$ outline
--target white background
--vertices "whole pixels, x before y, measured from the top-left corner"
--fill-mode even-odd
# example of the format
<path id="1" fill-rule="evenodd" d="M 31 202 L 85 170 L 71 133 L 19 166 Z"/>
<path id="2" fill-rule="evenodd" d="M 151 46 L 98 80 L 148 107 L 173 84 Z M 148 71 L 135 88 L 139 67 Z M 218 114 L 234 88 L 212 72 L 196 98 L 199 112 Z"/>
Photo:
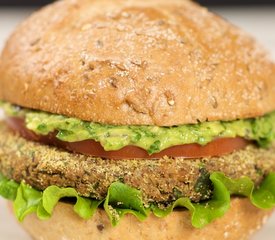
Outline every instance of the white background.
<path id="1" fill-rule="evenodd" d="M 244 7 L 242 8 L 215 8 L 213 10 L 249 32 L 257 38 L 270 52 L 275 60 L 275 7 Z M 5 206 L 6 204 L 4 200 L 0 200 L 0 240 L 31 240 L 19 227 L 8 211 Z M 0 8 L 0 50 L 3 46 L 5 41 L 16 25 L 20 21 L 28 15 L 34 9 L 16 9 Z M 275 213 L 272 218 L 268 221 L 263 230 L 262 230 L 253 237 L 253 240 L 275 240 Z"/>

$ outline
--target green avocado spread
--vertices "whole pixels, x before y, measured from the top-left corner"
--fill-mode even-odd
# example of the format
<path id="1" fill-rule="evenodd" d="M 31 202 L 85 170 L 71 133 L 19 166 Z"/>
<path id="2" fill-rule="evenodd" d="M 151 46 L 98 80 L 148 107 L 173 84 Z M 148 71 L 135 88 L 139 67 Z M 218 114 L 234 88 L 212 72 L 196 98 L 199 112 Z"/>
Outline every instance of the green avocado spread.
<path id="1" fill-rule="evenodd" d="M 91 139 L 100 143 L 106 151 L 118 150 L 126 146 L 136 146 L 146 150 L 150 154 L 157 153 L 172 146 L 195 143 L 202 145 L 206 144 L 217 138 L 229 137 L 231 138 L 238 137 L 242 137 L 246 139 L 256 141 L 260 147 L 267 147 L 275 140 L 275 111 L 264 116 L 256 118 L 231 121 L 217 121 L 183 125 L 169 127 L 149 126 L 127 126 L 109 125 L 84 121 L 78 119 L 19 107 L 3 101 L 1 105 L 7 116 L 24 117 L 26 122 L 26 127 L 37 134 L 46 135 L 52 132 L 57 131 L 56 137 L 63 141 L 74 142 Z"/>

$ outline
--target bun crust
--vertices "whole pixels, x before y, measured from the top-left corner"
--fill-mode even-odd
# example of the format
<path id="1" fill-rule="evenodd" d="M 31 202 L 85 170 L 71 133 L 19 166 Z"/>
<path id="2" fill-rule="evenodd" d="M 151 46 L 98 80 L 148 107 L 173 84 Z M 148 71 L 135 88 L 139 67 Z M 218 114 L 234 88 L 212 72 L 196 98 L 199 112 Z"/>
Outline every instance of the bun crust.
<path id="1" fill-rule="evenodd" d="M 0 98 L 22 106 L 79 118 L 90 121 L 111 124 L 152 125 L 165 126 L 192 123 L 209 120 L 233 120 L 239 118 L 255 117 L 274 110 L 275 106 L 275 67 L 261 47 L 257 45 L 253 39 L 234 26 L 203 8 L 187 0 L 137 0 L 68 0 L 55 3 L 34 14 L 18 27 L 7 43 L 0 60 Z"/>
<path id="2" fill-rule="evenodd" d="M 225 216 L 208 225 L 204 228 L 199 230 L 192 227 L 190 223 L 190 216 L 188 211 L 176 211 L 164 218 L 160 219 L 151 215 L 148 219 L 143 222 L 139 222 L 133 215 L 126 215 L 117 227 L 111 227 L 108 218 L 103 210 L 98 210 L 95 215 L 91 220 L 85 221 L 79 218 L 73 211 L 73 207 L 70 204 L 60 203 L 56 206 L 52 219 L 45 221 L 40 221 L 34 214 L 27 216 L 23 223 L 23 227 L 30 233 L 33 239 L 54 240 L 64 239 L 77 240 L 86 240 L 90 239 L 105 240 L 117 239 L 124 240 L 134 240 L 138 239 L 143 240 L 175 240 L 182 239 L 183 235 L 185 240 L 195 240 L 199 239 L 208 240 L 218 240 L 222 239 L 233 240 L 241 240 L 248 239 L 248 237 L 262 226 L 271 212 L 258 209 L 251 205 L 247 199 L 236 198 L 232 199 L 231 208 Z"/>

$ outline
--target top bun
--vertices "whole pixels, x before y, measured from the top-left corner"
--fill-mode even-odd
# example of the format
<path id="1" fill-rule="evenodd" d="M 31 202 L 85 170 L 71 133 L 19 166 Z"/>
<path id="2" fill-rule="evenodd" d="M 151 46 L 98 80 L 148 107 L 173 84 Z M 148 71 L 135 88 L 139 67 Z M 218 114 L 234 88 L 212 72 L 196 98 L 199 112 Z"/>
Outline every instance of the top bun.
<path id="1" fill-rule="evenodd" d="M 166 126 L 217 120 L 230 120 L 260 116 L 275 109 L 275 68 L 265 52 L 253 39 L 221 18 L 192 2 L 187 0 L 68 0 L 56 2 L 36 13 L 20 25 L 8 41 L 0 59 L 0 98 L 18 105 L 79 118 L 85 120 L 109 124 L 148 125 Z"/>

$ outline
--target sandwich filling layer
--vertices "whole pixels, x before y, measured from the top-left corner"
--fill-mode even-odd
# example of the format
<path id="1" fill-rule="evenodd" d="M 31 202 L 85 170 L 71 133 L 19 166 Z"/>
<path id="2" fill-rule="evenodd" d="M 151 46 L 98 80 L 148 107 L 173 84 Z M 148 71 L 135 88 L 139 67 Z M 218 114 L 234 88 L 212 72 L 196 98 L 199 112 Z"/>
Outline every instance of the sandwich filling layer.
<path id="1" fill-rule="evenodd" d="M 207 199 L 211 196 L 212 191 L 212 187 L 209 181 L 209 175 L 213 172 L 224 172 L 228 177 L 235 178 L 246 176 L 253 180 L 257 186 L 268 173 L 275 170 L 275 148 L 264 149 L 260 149 L 252 144 L 241 150 L 219 157 L 211 157 L 192 159 L 164 157 L 157 159 L 136 159 L 120 160 L 106 159 L 71 153 L 61 149 L 29 141 L 17 135 L 12 134 L 3 122 L 0 126 L 0 170 L 5 176 L 18 182 L 24 181 L 39 190 L 43 190 L 52 185 L 56 185 L 60 187 L 73 187 L 81 196 L 93 198 L 100 200 L 106 196 L 108 188 L 113 182 L 119 181 L 142 191 L 144 201 L 147 203 L 154 202 L 167 202 L 172 201 L 181 196 L 185 196 L 196 202 Z"/>
<path id="2" fill-rule="evenodd" d="M 229 122 L 216 121 L 170 127 L 148 126 L 118 126 L 87 122 L 77 119 L 23 108 L 6 103 L 3 106 L 6 113 L 9 117 L 7 122 L 12 129 L 18 132 L 24 137 L 30 140 L 35 140 L 49 144 L 56 145 L 67 150 L 100 157 L 113 158 L 157 158 L 165 156 L 174 157 L 185 157 L 190 158 L 212 156 L 219 156 L 233 152 L 235 150 L 243 149 L 251 141 L 255 141 L 259 145 L 263 147 L 268 147 L 275 138 L 275 112 L 253 119 L 238 120 Z"/>
<path id="3" fill-rule="evenodd" d="M 161 152 L 149 155 L 147 151 L 139 147 L 133 146 L 126 146 L 119 150 L 107 151 L 102 147 L 100 143 L 93 140 L 85 140 L 77 142 L 68 142 L 60 140 L 56 137 L 56 132 L 49 133 L 48 135 L 39 135 L 27 128 L 24 119 L 14 117 L 10 117 L 5 120 L 12 131 L 18 133 L 23 137 L 28 140 L 39 142 L 43 144 L 56 146 L 56 147 L 67 150 L 67 151 L 77 153 L 104 158 L 115 159 L 124 159 L 124 160 L 133 158 L 138 159 L 145 158 L 149 159 L 161 158 L 165 156 L 174 157 L 195 158 L 225 155 L 244 148 L 251 142 L 240 137 L 232 138 L 218 138 L 205 145 L 196 144 L 198 143 L 173 146 L 161 151 Z"/>
<path id="4" fill-rule="evenodd" d="M 134 214 L 139 220 L 145 220 L 151 212 L 159 217 L 165 217 L 176 208 L 187 208 L 191 213 L 191 220 L 194 227 L 200 228 L 225 214 L 230 205 L 230 195 L 247 196 L 256 207 L 267 209 L 275 207 L 275 148 L 274 144 L 275 132 L 275 112 L 256 118 L 226 122 L 218 121 L 170 127 L 146 126 L 114 126 L 87 122 L 77 119 L 23 108 L 5 103 L 6 122 L 0 122 L 0 195 L 13 201 L 16 215 L 20 221 L 29 213 L 36 212 L 39 219 L 46 219 L 50 217 L 57 202 L 61 200 L 73 202 L 75 212 L 84 219 L 90 218 L 99 206 L 104 208 L 112 224 L 116 225 L 126 213 Z M 77 149 L 67 147 L 81 145 L 87 141 L 89 149 L 92 141 L 103 149 L 99 154 L 90 153 L 78 154 Z M 106 155 L 102 153 L 122 151 L 130 147 L 131 156 L 127 160 L 121 155 Z M 166 152 L 175 147 L 185 148 L 186 152 L 195 155 L 178 154 L 170 155 Z M 134 147 L 143 151 L 144 156 L 139 158 L 133 151 Z"/>
<path id="5" fill-rule="evenodd" d="M 129 161 L 117 160 L 105 160 L 68 152 L 52 147 L 29 141 L 11 133 L 7 128 L 4 123 L 0 123 L 0 190 L 0 194 L 6 198 L 14 201 L 14 208 L 17 218 L 21 221 L 29 214 L 35 212 L 40 219 L 47 219 L 51 216 L 58 201 L 70 201 L 74 206 L 74 211 L 81 217 L 85 219 L 91 218 L 98 207 L 104 208 L 111 222 L 115 226 L 125 214 L 133 214 L 140 220 L 144 220 L 152 213 L 159 217 L 165 217 L 176 208 L 185 208 L 191 212 L 191 220 L 194 227 L 200 228 L 225 214 L 230 206 L 230 195 L 246 196 L 258 208 L 269 209 L 275 206 L 275 148 L 260 149 L 252 145 L 223 157 L 218 157 L 195 159 L 173 158 L 134 160 Z"/>

